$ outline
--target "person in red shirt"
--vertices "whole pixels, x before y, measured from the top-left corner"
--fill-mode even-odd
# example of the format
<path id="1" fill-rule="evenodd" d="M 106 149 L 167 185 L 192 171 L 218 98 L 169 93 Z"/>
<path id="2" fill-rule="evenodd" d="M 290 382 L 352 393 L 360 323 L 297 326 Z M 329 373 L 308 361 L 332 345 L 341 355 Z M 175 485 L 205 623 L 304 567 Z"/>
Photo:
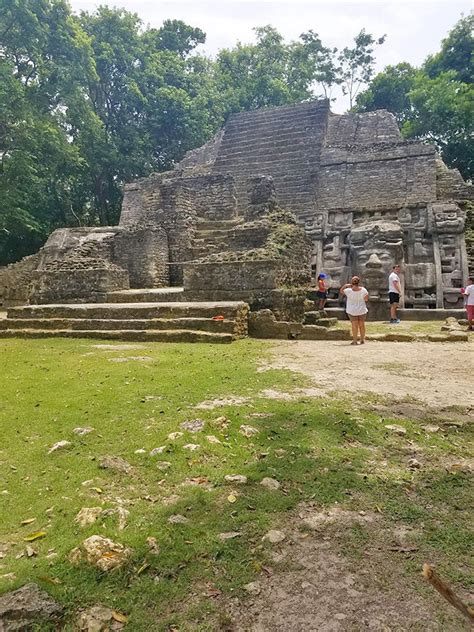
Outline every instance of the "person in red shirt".
<path id="1" fill-rule="evenodd" d="M 326 303 L 327 297 L 327 293 L 328 287 L 326 281 L 327 275 L 323 273 L 318 275 L 317 281 L 318 287 L 316 294 L 319 300 L 318 309 L 323 310 Z"/>

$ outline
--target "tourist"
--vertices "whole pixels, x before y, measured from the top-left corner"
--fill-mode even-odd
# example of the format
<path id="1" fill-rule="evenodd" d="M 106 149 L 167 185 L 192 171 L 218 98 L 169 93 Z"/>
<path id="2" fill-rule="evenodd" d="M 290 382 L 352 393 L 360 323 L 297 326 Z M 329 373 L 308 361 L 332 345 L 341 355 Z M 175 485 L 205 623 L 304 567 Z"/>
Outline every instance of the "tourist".
<path id="1" fill-rule="evenodd" d="M 474 277 L 469 277 L 467 286 L 461 291 L 464 297 L 468 323 L 468 330 L 473 330 L 474 314 Z"/>
<path id="2" fill-rule="evenodd" d="M 401 291 L 401 286 L 400 279 L 399 275 L 401 271 L 400 265 L 396 264 L 398 265 L 393 266 L 393 269 L 389 276 L 389 289 L 388 291 L 390 307 L 390 324 L 399 324 L 400 320 L 397 315 L 397 310 L 399 306 Z"/>
<path id="3" fill-rule="evenodd" d="M 320 273 L 317 278 L 318 288 L 316 294 L 319 300 L 318 307 L 319 310 L 324 310 L 325 305 L 327 300 L 327 293 L 328 287 L 326 281 L 327 275 L 323 273 Z"/>
<path id="4" fill-rule="evenodd" d="M 360 344 L 365 344 L 365 323 L 366 315 L 368 311 L 367 304 L 369 297 L 368 290 L 360 285 L 360 280 L 358 276 L 353 276 L 350 284 L 343 285 L 340 290 L 340 294 L 346 296 L 346 311 L 351 321 L 352 335 L 352 340 L 351 345 L 358 345 L 358 336 L 360 336 Z"/>

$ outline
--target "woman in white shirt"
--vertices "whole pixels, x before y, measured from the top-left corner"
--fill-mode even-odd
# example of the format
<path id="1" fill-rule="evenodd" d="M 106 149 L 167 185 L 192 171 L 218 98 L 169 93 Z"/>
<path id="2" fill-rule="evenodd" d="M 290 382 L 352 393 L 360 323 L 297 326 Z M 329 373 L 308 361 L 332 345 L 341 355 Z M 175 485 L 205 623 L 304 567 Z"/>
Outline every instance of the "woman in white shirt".
<path id="1" fill-rule="evenodd" d="M 360 336 L 360 344 L 365 344 L 365 323 L 366 315 L 368 311 L 367 304 L 369 297 L 367 289 L 360 285 L 360 278 L 357 276 L 353 276 L 350 284 L 343 285 L 340 290 L 340 294 L 345 296 L 347 300 L 346 305 L 346 311 L 351 321 L 352 333 L 352 345 L 358 345 L 358 336 Z"/>

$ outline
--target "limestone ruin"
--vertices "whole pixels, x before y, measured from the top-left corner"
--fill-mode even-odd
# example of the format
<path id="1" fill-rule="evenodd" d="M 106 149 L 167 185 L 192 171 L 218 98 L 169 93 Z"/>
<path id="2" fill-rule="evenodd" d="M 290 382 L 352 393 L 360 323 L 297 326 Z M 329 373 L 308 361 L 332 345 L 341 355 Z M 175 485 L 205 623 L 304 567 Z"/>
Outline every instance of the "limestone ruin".
<path id="1" fill-rule="evenodd" d="M 446 168 L 432 145 L 402 139 L 393 115 L 385 111 L 361 114 L 331 114 L 328 101 L 315 101 L 296 105 L 233 114 L 222 130 L 204 146 L 188 153 L 173 171 L 156 174 L 126 185 L 119 225 L 110 227 L 57 229 L 38 253 L 0 270 L 0 298 L 6 306 L 82 303 L 119 304 L 163 302 L 244 301 L 252 310 L 271 309 L 276 320 L 303 321 L 305 293 L 316 272 L 323 271 L 330 276 L 329 307 L 338 308 L 338 288 L 354 274 L 360 275 L 369 290 L 373 316 L 387 316 L 387 276 L 395 262 L 403 265 L 403 307 L 419 311 L 462 308 L 460 289 L 469 272 L 464 235 L 465 205 L 472 193 L 457 171 Z"/>

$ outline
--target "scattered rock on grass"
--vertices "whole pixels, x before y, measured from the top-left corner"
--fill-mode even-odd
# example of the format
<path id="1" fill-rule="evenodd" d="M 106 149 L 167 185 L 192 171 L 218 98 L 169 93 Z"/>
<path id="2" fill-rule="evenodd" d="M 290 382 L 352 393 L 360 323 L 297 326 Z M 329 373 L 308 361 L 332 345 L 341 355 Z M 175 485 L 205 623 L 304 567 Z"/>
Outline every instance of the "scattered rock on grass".
<path id="1" fill-rule="evenodd" d="M 195 406 L 196 409 L 200 409 L 211 410 L 217 407 L 245 405 L 249 401 L 249 397 L 231 396 L 222 399 L 206 400 Z"/>
<path id="2" fill-rule="evenodd" d="M 411 469 L 420 469 L 422 466 L 420 462 L 415 458 L 410 458 L 408 462 L 408 467 Z"/>
<path id="3" fill-rule="evenodd" d="M 133 466 L 121 457 L 107 455 L 102 457 L 98 466 L 103 469 L 109 469 L 117 471 L 121 473 L 128 474 L 133 473 Z"/>
<path id="4" fill-rule="evenodd" d="M 261 587 L 259 582 L 258 581 L 254 581 L 247 584 L 243 586 L 244 590 L 248 592 L 250 594 L 255 596 L 259 595 L 261 591 Z"/>
<path id="5" fill-rule="evenodd" d="M 62 616 L 63 610 L 61 606 L 46 592 L 42 590 L 34 583 L 29 583 L 18 589 L 0 596 L 0 629 L 6 632 L 12 632 L 18 630 L 30 630 L 34 624 L 38 625 L 39 621 L 57 623 Z"/>
<path id="6" fill-rule="evenodd" d="M 175 514 L 177 515 L 173 515 L 168 518 L 168 522 L 172 524 L 184 524 L 188 522 L 188 519 L 184 516 L 180 514 Z"/>
<path id="7" fill-rule="evenodd" d="M 227 417 L 223 416 L 220 416 L 214 420 L 213 424 L 223 429 L 227 429 L 230 425 L 230 421 Z"/>
<path id="8" fill-rule="evenodd" d="M 183 448 L 191 451 L 195 451 L 199 449 L 200 447 L 200 445 L 198 444 L 194 444 L 190 443 L 183 446 Z"/>
<path id="9" fill-rule="evenodd" d="M 237 475 L 227 475 L 224 477 L 226 482 L 240 484 L 246 484 L 247 482 L 247 477 L 243 475 L 235 474 Z"/>
<path id="10" fill-rule="evenodd" d="M 219 539 L 223 541 L 236 538 L 240 536 L 241 535 L 240 532 L 224 532 L 219 534 Z"/>
<path id="11" fill-rule="evenodd" d="M 440 431 L 440 426 L 434 425 L 426 425 L 422 427 L 426 432 L 431 433 L 436 433 Z"/>
<path id="12" fill-rule="evenodd" d="M 209 443 L 214 444 L 221 444 L 221 442 L 218 438 L 213 435 L 207 435 L 206 438 Z"/>
<path id="13" fill-rule="evenodd" d="M 263 538 L 264 541 L 268 541 L 272 544 L 277 544 L 285 540 L 286 539 L 286 535 L 282 531 L 274 530 L 270 530 Z"/>
<path id="14" fill-rule="evenodd" d="M 80 613 L 77 622 L 78 629 L 82 632 L 104 632 L 110 630 L 119 630 L 123 628 L 125 623 L 117 620 L 118 616 L 112 609 L 100 605 L 96 605 Z"/>
<path id="15" fill-rule="evenodd" d="M 134 454 L 140 454 L 138 455 L 146 454 L 146 450 L 142 448 L 135 450 Z"/>
<path id="16" fill-rule="evenodd" d="M 150 451 L 150 456 L 155 456 L 161 454 L 166 450 L 167 446 L 161 446 L 155 448 Z"/>
<path id="17" fill-rule="evenodd" d="M 72 445 L 70 441 L 64 440 L 62 440 L 56 443 L 49 449 L 48 454 L 50 454 L 54 452 L 68 447 Z"/>
<path id="18" fill-rule="evenodd" d="M 79 436 L 84 436 L 93 432 L 95 428 L 89 427 L 78 427 L 73 429 L 73 433 Z"/>
<path id="19" fill-rule="evenodd" d="M 399 435 L 406 435 L 407 432 L 406 428 L 403 427 L 399 425 L 393 424 L 384 425 L 387 430 L 390 430 Z"/>
<path id="20" fill-rule="evenodd" d="M 182 422 L 180 425 L 180 428 L 185 431 L 187 431 L 194 434 L 200 432 L 204 429 L 205 423 L 203 420 L 199 419 L 194 419 L 196 420 Z"/>
<path id="21" fill-rule="evenodd" d="M 79 524 L 80 527 L 85 527 L 93 523 L 102 515 L 103 511 L 102 507 L 91 507 L 93 508 L 83 507 L 78 513 L 75 518 L 75 522 Z"/>
<path id="22" fill-rule="evenodd" d="M 168 435 L 168 439 L 172 441 L 176 440 L 182 437 L 184 433 L 180 432 L 173 432 Z"/>
<path id="23" fill-rule="evenodd" d="M 125 547 L 121 544 L 115 542 L 108 538 L 97 535 L 92 535 L 84 541 L 80 547 L 77 547 L 71 551 L 69 558 L 70 562 L 74 564 L 78 563 L 84 559 L 88 562 L 104 572 L 110 571 L 123 565 L 131 555 L 131 550 Z"/>
<path id="24" fill-rule="evenodd" d="M 256 428 L 252 426 L 244 424 L 243 423 L 240 427 L 240 433 L 246 437 L 246 438 L 250 438 L 255 435 L 259 434 L 260 431 Z"/>
<path id="25" fill-rule="evenodd" d="M 118 529 L 120 530 L 124 530 L 126 526 L 130 512 L 126 509 L 123 507 L 118 507 L 116 511 L 118 518 Z"/>
<path id="26" fill-rule="evenodd" d="M 260 484 L 266 488 L 272 490 L 276 490 L 280 489 L 281 486 L 280 482 L 275 479 L 268 477 L 264 477 L 266 478 L 263 478 Z"/>
<path id="27" fill-rule="evenodd" d="M 167 461 L 160 461 L 157 463 L 157 467 L 158 469 L 163 471 L 170 468 L 172 464 L 171 462 Z"/>
<path id="28" fill-rule="evenodd" d="M 146 543 L 151 554 L 156 555 L 160 554 L 160 549 L 156 538 L 152 536 L 151 536 L 146 539 Z"/>

